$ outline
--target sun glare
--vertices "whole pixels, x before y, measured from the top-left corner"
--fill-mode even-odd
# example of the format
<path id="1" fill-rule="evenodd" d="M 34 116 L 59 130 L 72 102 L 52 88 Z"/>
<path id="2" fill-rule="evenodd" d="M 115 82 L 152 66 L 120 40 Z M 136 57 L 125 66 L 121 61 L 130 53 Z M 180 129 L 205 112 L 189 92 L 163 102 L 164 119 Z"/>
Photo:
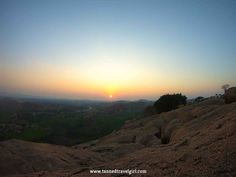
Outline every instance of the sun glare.
<path id="1" fill-rule="evenodd" d="M 114 97 L 110 94 L 109 97 L 110 98 Z"/>

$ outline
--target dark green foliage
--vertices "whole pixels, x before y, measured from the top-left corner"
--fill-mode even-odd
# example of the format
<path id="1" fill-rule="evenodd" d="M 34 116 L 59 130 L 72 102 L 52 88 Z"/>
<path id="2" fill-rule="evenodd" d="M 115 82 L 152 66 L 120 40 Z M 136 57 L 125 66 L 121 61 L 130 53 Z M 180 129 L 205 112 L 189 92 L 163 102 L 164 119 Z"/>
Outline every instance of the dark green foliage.
<path id="1" fill-rule="evenodd" d="M 186 104 L 186 100 L 188 98 L 180 93 L 178 94 L 167 94 L 160 97 L 154 104 L 155 110 L 156 108 L 157 113 L 166 112 L 171 110 L 176 109 L 181 105 L 185 105 Z"/>
<path id="2" fill-rule="evenodd" d="M 141 118 L 144 108 L 153 102 L 140 101 L 132 102 L 120 101 L 116 102 L 92 103 L 88 105 L 84 104 L 80 104 L 79 106 L 66 104 L 62 105 L 41 103 L 37 102 L 37 107 L 35 103 L 19 103 L 13 100 L 9 103 L 4 100 L 0 101 L 0 141 L 13 138 L 21 139 L 30 141 L 43 142 L 55 144 L 72 145 L 96 139 L 112 132 L 112 131 L 120 129 L 126 120 Z"/>
<path id="3" fill-rule="evenodd" d="M 223 94 L 223 98 L 226 104 L 230 104 L 231 103 L 236 102 L 236 87 L 232 87 L 230 88 L 229 88 L 226 90 L 224 96 Z"/>
<path id="4" fill-rule="evenodd" d="M 24 140 L 28 140 L 35 141 L 40 140 L 46 136 L 47 136 L 47 134 L 43 129 L 35 128 L 25 128 L 23 132 L 21 133 L 19 137 L 16 137 Z"/>

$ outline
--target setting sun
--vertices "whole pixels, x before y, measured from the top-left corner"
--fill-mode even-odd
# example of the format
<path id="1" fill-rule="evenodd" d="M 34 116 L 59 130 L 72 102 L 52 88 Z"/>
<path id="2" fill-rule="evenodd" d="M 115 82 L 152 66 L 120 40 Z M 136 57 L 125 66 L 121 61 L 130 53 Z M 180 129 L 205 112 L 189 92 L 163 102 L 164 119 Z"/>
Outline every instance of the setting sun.
<path id="1" fill-rule="evenodd" d="M 114 1 L 108 2 L 99 0 L 94 2 L 78 1 L 54 3 L 54 1 L 37 3 L 23 0 L 19 5 L 17 0 L 13 0 L 14 4 L 0 1 L 1 11 L 0 25 L 5 29 L 0 32 L 0 45 L 5 47 L 0 53 L 0 96 L 7 95 L 59 98 L 72 99 L 111 100 L 126 100 L 149 99 L 154 100 L 163 94 L 180 92 L 185 93 L 188 97 L 209 96 L 213 93 L 222 93 L 220 86 L 225 82 L 236 86 L 235 55 L 235 29 L 236 23 L 234 19 L 235 15 L 235 4 L 229 5 L 229 10 L 224 9 L 226 5 L 218 5 L 212 1 L 212 8 L 204 7 L 201 11 L 197 9 L 198 5 L 186 2 L 186 7 L 178 6 L 178 2 L 142 1 L 118 2 Z"/>
<path id="2" fill-rule="evenodd" d="M 236 0 L 92 0 L 0 0 L 0 176 L 69 176 L 97 176 L 101 174 L 112 176 L 116 175 L 158 176 L 235 176 L 236 142 L 235 120 L 236 113 Z"/>

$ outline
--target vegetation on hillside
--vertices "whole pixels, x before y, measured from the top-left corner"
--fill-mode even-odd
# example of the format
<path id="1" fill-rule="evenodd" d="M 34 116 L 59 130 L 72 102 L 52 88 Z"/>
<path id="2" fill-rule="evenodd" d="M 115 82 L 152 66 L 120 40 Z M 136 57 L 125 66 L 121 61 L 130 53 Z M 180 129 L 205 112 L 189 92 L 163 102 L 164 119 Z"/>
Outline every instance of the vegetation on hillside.
<path id="1" fill-rule="evenodd" d="M 126 120 L 140 118 L 145 107 L 153 103 L 152 102 L 146 101 L 138 101 L 130 102 L 126 101 L 110 102 L 102 102 L 98 104 L 97 102 L 69 103 L 60 103 L 60 104 L 53 102 L 48 103 L 36 101 L 20 101 L 5 99 L 0 100 L 0 140 L 3 140 L 15 138 L 30 141 L 51 143 L 53 144 L 72 145 L 96 139 L 106 135 L 115 130 L 117 130 L 124 124 Z"/>
<path id="2" fill-rule="evenodd" d="M 155 107 L 157 113 L 165 112 L 170 111 L 174 109 L 176 109 L 181 105 L 185 105 L 186 103 L 187 97 L 183 95 L 180 93 L 178 94 L 167 94 L 162 96 L 154 103 L 154 107 Z"/>

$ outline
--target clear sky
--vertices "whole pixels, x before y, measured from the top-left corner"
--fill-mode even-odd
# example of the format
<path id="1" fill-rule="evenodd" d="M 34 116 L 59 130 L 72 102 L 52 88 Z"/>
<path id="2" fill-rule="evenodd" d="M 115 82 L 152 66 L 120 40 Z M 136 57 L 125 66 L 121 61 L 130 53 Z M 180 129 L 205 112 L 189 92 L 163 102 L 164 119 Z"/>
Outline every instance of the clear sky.
<path id="1" fill-rule="evenodd" d="M 190 97 L 201 95 L 206 96 L 222 92 L 220 86 L 226 83 L 236 87 L 236 0 L 222 0 L 124 0 L 36 0 L 0 0 L 0 95 L 26 95 L 48 97 L 83 99 L 108 99 L 112 95 L 113 99 L 157 99 L 161 94 L 180 92 Z"/>

